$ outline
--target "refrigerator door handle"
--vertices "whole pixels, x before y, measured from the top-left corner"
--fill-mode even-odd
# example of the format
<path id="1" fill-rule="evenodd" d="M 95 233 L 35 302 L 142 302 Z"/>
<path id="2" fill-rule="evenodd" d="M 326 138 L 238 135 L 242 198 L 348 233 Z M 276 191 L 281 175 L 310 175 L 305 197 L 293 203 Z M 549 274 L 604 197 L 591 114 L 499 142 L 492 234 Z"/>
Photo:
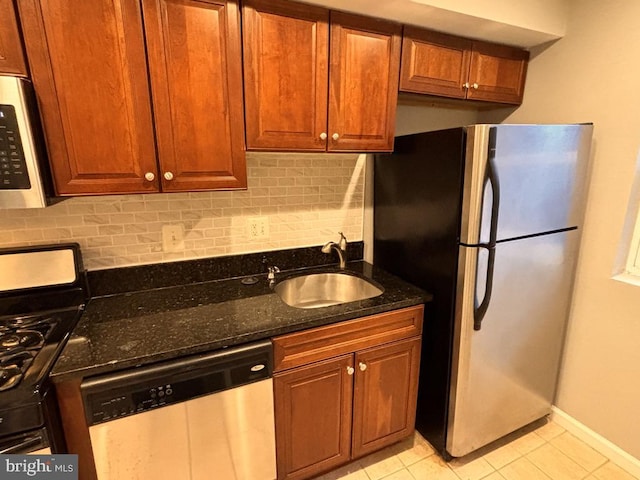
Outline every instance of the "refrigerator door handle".
<path id="1" fill-rule="evenodd" d="M 491 220 L 490 225 L 489 242 L 477 245 L 488 250 L 488 261 L 486 275 L 484 295 L 482 301 L 478 304 L 476 294 L 476 303 L 474 306 L 474 330 L 478 332 L 481 328 L 482 321 L 488 309 L 491 297 L 495 259 L 495 251 L 500 200 L 500 186 L 494 163 L 495 153 L 495 128 L 490 133 L 490 144 L 485 177 L 485 184 L 490 184 L 492 191 Z"/>
<path id="2" fill-rule="evenodd" d="M 487 249 L 488 253 L 488 261 L 486 273 L 485 288 L 484 295 L 482 300 L 478 305 L 477 298 L 477 293 L 476 296 L 476 301 L 474 307 L 474 330 L 478 332 L 481 328 L 482 322 L 489 306 L 492 290 L 493 276 L 495 260 L 495 246 L 484 244 L 478 247 Z M 476 290 L 477 288 L 477 281 L 476 283 Z"/>
<path id="3" fill-rule="evenodd" d="M 494 247 L 496 243 L 500 202 L 500 186 L 495 164 L 496 141 L 495 138 L 496 133 L 495 128 L 490 131 L 489 149 L 484 183 L 491 185 L 492 197 L 491 214 L 489 238 L 489 246 Z"/>

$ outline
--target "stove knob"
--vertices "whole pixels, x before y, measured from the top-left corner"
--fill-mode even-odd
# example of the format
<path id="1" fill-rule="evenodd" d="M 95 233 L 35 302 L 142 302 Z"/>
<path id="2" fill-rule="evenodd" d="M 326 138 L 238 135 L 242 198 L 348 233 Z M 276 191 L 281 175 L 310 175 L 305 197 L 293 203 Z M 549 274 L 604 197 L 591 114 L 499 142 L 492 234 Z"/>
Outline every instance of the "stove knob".
<path id="1" fill-rule="evenodd" d="M 166 391 L 166 395 L 172 395 L 173 391 L 171 388 L 167 388 Z"/>

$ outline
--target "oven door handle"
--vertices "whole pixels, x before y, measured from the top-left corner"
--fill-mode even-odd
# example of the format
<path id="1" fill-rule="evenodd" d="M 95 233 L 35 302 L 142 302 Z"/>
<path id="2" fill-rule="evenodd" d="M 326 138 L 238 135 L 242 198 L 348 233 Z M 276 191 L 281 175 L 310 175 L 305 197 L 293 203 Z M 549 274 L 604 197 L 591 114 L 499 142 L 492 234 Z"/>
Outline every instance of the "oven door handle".
<path id="1" fill-rule="evenodd" d="M 1 450 L 0 449 L 0 454 L 10 454 L 20 452 L 24 449 L 32 446 L 36 446 L 40 447 L 44 446 L 44 441 L 43 437 L 39 436 L 30 437 L 24 440 L 17 444 L 15 444 Z"/>

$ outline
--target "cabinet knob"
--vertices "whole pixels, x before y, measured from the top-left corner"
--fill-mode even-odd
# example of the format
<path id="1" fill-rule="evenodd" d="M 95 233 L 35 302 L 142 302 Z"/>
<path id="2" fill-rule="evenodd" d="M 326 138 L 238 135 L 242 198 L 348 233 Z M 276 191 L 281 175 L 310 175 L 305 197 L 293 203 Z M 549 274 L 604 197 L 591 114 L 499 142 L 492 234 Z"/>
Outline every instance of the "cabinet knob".
<path id="1" fill-rule="evenodd" d="M 467 82 L 463 84 L 462 87 L 466 89 L 468 89 L 470 86 L 471 85 Z"/>
<path id="2" fill-rule="evenodd" d="M 173 173 L 169 171 L 168 171 L 164 173 L 164 177 L 167 181 L 171 181 L 174 177 Z"/>
<path id="3" fill-rule="evenodd" d="M 155 176 L 153 172 L 146 172 L 144 176 L 145 180 L 149 181 L 150 182 L 154 180 L 155 178 Z"/>
<path id="4" fill-rule="evenodd" d="M 347 366 L 347 371 L 348 375 L 353 375 L 355 370 L 353 367 L 349 366 Z"/>
<path id="5" fill-rule="evenodd" d="M 472 87 L 475 89 L 478 89 L 479 87 L 480 86 L 476 83 L 473 83 Z"/>
<path id="6" fill-rule="evenodd" d="M 322 132 L 319 137 L 320 137 L 320 139 L 324 141 L 325 140 L 326 140 L 328 136 L 327 135 L 325 132 Z"/>
<path id="7" fill-rule="evenodd" d="M 334 133 L 332 136 L 332 138 L 335 142 L 336 141 L 339 139 L 339 135 L 338 133 Z"/>
<path id="8" fill-rule="evenodd" d="M 367 369 L 367 365 L 365 363 L 361 362 L 359 362 L 359 367 L 360 371 L 365 371 Z"/>

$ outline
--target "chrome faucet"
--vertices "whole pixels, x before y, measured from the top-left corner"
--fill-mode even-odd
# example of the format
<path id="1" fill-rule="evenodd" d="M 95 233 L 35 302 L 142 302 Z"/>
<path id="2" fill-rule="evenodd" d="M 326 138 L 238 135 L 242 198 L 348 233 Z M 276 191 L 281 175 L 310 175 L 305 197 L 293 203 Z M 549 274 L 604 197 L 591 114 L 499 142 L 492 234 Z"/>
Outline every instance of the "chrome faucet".
<path id="1" fill-rule="evenodd" d="M 339 233 L 341 237 L 338 243 L 330 241 L 323 246 L 321 250 L 324 253 L 329 254 L 332 250 L 336 251 L 339 257 L 339 268 L 344 269 L 346 265 L 346 258 L 347 242 L 346 238 L 342 232 Z"/>
<path id="2" fill-rule="evenodd" d="M 276 266 L 269 266 L 268 268 L 268 272 L 267 279 L 269 283 L 269 286 L 272 287 L 275 283 L 276 273 L 280 273 L 280 269 Z"/>

